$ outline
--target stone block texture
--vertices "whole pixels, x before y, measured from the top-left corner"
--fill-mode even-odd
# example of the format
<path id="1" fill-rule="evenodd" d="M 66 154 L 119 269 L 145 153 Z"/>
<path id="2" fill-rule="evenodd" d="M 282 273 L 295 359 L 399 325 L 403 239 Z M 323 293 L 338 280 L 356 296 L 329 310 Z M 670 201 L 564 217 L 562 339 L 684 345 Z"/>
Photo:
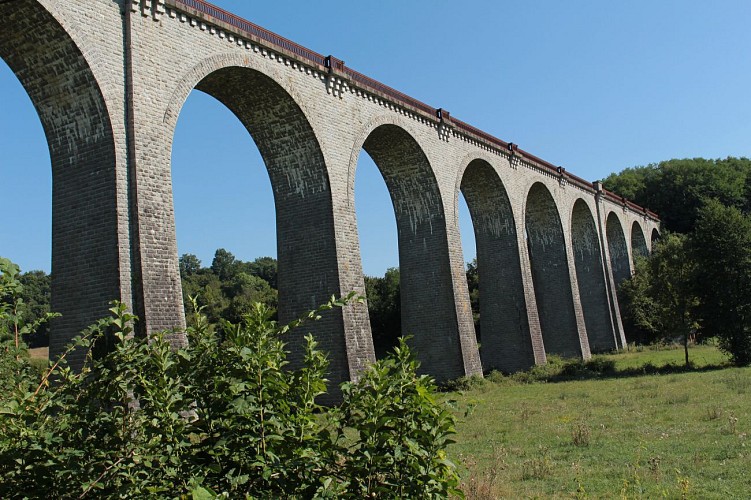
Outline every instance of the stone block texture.
<path id="1" fill-rule="evenodd" d="M 631 273 L 633 257 L 648 253 L 660 225 L 656 216 L 519 149 L 347 68 L 340 60 L 316 53 L 197 0 L 13 0 L 0 3 L 5 23 L 0 38 L 0 55 L 12 68 L 33 101 L 46 132 L 52 160 L 53 196 L 53 309 L 64 314 L 52 327 L 52 354 L 59 353 L 71 337 L 106 312 L 108 300 L 121 299 L 139 316 L 141 332 L 170 329 L 175 346 L 185 343 L 171 179 L 171 147 L 177 119 L 190 92 L 196 89 L 214 96 L 239 118 L 257 145 L 268 170 L 275 198 L 281 322 L 292 319 L 336 295 L 365 291 L 354 207 L 354 173 L 363 150 L 376 162 L 391 196 L 398 229 L 403 333 L 410 335 L 424 371 L 442 381 L 494 369 L 511 372 L 545 361 L 547 353 L 584 357 L 624 345 L 616 288 Z M 308 327 L 329 354 L 332 382 L 352 379 L 375 358 L 366 302 L 353 304 Z M 457 215 L 460 191 L 469 205 L 476 238 L 481 288 L 481 350 L 474 332 Z M 292 358 L 300 360 L 300 344 L 291 338 Z M 221 175 L 221 165 L 211 165 L 205 175 Z M 84 353 L 76 353 L 73 362 L 81 364 Z"/>

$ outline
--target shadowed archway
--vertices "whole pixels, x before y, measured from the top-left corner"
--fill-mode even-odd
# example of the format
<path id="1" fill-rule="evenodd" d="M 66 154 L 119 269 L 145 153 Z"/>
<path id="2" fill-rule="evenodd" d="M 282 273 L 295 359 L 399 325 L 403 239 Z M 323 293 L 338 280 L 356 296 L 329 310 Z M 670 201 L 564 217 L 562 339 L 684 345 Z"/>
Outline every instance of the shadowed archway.
<path id="1" fill-rule="evenodd" d="M 645 257 L 649 255 L 649 251 L 641 225 L 638 222 L 634 221 L 631 227 L 631 247 L 633 259 L 635 260 L 639 257 Z"/>
<path id="2" fill-rule="evenodd" d="M 617 348 L 612 317 L 609 305 L 602 253 L 596 225 L 591 210 L 582 199 L 578 199 L 573 206 L 571 227 L 573 251 L 579 292 L 591 352 L 605 352 Z"/>
<path id="3" fill-rule="evenodd" d="M 534 365 L 534 359 L 527 315 L 518 244 L 518 237 L 511 204 L 504 185 L 491 165 L 483 160 L 473 160 L 467 167 L 462 176 L 461 189 L 469 209 L 475 234 L 478 272 L 481 276 L 479 284 L 480 298 L 480 321 L 482 337 L 480 354 L 484 371 L 495 369 L 510 373 Z"/>
<path id="4" fill-rule="evenodd" d="M 226 106 L 242 123 L 256 144 L 266 167 L 273 191 L 276 220 L 279 304 L 279 319 L 283 324 L 327 301 L 329 297 L 340 293 L 338 265 L 336 255 L 332 202 L 327 170 L 318 141 L 304 114 L 294 99 L 272 78 L 254 69 L 237 66 L 229 66 L 212 71 L 196 84 L 195 88 L 210 95 Z M 329 378 L 337 382 L 350 378 L 342 321 L 341 310 L 334 310 L 320 321 L 308 325 L 306 329 L 314 334 L 331 361 Z M 290 359 L 295 363 L 302 359 L 302 339 L 289 338 Z M 212 166 L 211 175 L 221 175 L 221 166 Z"/>
<path id="5" fill-rule="evenodd" d="M 531 187 L 526 202 L 525 228 L 539 318 L 546 353 L 570 357 L 582 355 L 573 301 L 573 297 L 562 224 L 556 204 L 549 190 L 543 184 L 538 182 Z"/>
<path id="6" fill-rule="evenodd" d="M 437 182 L 425 153 L 413 137 L 398 125 L 385 124 L 376 127 L 367 137 L 362 147 L 376 164 L 387 186 L 395 213 L 398 232 L 402 335 L 412 335 L 411 341 L 422 364 L 421 369 L 442 381 L 465 375 L 458 332 L 449 259 L 445 213 Z"/>
<path id="7" fill-rule="evenodd" d="M 660 234 L 659 232 L 656 228 L 652 230 L 651 235 L 651 249 L 654 249 L 654 246 L 656 242 L 660 239 Z"/>
<path id="8" fill-rule="evenodd" d="M 624 232 L 620 221 L 615 213 L 610 212 L 606 220 L 606 235 L 613 277 L 616 288 L 626 279 L 630 278 L 631 274 L 631 266 Z"/>

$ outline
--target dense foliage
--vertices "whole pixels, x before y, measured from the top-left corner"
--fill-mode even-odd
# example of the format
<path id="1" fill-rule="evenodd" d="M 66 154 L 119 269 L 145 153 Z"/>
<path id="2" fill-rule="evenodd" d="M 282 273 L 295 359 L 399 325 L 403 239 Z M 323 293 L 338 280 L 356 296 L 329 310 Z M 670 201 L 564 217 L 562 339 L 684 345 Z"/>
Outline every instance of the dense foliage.
<path id="1" fill-rule="evenodd" d="M 668 340 L 682 337 L 685 351 L 685 364 L 689 364 L 688 346 L 690 337 L 698 331 L 696 307 L 700 303 L 695 291 L 696 262 L 690 255 L 688 237 L 678 233 L 669 233 L 653 244 L 652 255 L 648 258 L 637 259 L 633 277 L 623 283 L 620 290 L 624 299 L 624 319 L 626 323 L 645 330 L 653 339 Z"/>
<path id="2" fill-rule="evenodd" d="M 388 268 L 383 277 L 364 276 L 369 315 L 376 357 L 380 359 L 389 351 L 398 344 L 398 339 L 401 334 L 401 311 L 400 272 L 398 268 Z M 466 273 L 475 328 L 478 339 L 480 334 L 479 289 L 479 276 L 476 258 L 467 263 Z"/>
<path id="3" fill-rule="evenodd" d="M 315 399 L 326 392 L 327 360 L 312 337 L 307 335 L 304 365 L 294 368 L 287 365 L 284 339 L 306 320 L 316 320 L 323 311 L 345 303 L 347 299 L 332 301 L 292 324 L 280 327 L 271 319 L 272 309 L 256 303 L 239 323 L 224 321 L 214 329 L 199 309 L 193 315 L 189 347 L 174 351 L 162 332 L 141 339 L 133 336 L 133 318 L 121 303 L 113 305 L 111 318 L 100 321 L 77 339 L 73 346 L 86 349 L 105 341 L 111 351 L 98 359 L 90 354 L 82 371 L 76 372 L 66 366 L 64 357 L 40 379 L 12 349 L 2 350 L 0 380 L 9 381 L 0 396 L 0 498 L 173 497 L 192 494 L 193 498 L 236 497 L 277 498 L 443 498 L 454 492 L 459 479 L 444 450 L 454 432 L 453 417 L 433 398 L 434 382 L 416 373 L 418 366 L 406 344 L 402 340 L 392 355 L 363 373 L 359 381 L 342 384 L 343 401 L 339 407 L 322 408 Z M 14 285 L 15 278 L 4 272 L 3 291 Z M 8 308 L 3 308 L 1 324 L 7 334 Z"/>
<path id="4" fill-rule="evenodd" d="M 725 159 L 710 160 L 701 158 L 687 159 L 674 159 L 644 166 L 631 168 L 612 174 L 603 180 L 605 188 L 629 199 L 642 206 L 647 207 L 659 214 L 666 230 L 673 232 L 689 233 L 694 227 L 700 208 L 706 199 L 715 199 L 724 205 L 738 208 L 747 212 L 751 209 L 751 159 L 729 157 Z"/>
<path id="5" fill-rule="evenodd" d="M 24 288 L 21 275 L 18 266 L 7 259 L 0 257 L 0 395 L 8 394 L 13 391 L 17 380 L 24 380 L 29 377 L 34 377 L 36 372 L 28 362 L 28 352 L 24 341 L 25 337 L 33 336 L 45 323 L 55 315 L 46 313 L 39 317 L 35 317 L 29 312 L 30 308 L 23 298 Z"/>
<path id="6" fill-rule="evenodd" d="M 252 309 L 254 303 L 259 302 L 275 310 L 278 304 L 277 275 L 277 260 L 271 257 L 260 257 L 252 261 L 241 261 L 226 249 L 217 249 L 210 267 L 203 267 L 201 260 L 193 254 L 183 254 L 179 259 L 179 265 L 185 309 L 189 324 L 193 320 L 191 298 L 195 298 L 211 324 L 225 320 L 237 323 Z M 364 276 L 369 314 L 377 358 L 381 359 L 398 344 L 401 328 L 400 272 L 398 268 L 389 268 L 382 277 Z M 42 271 L 32 271 L 17 275 L 21 285 L 20 298 L 26 305 L 26 320 L 31 323 L 43 318 L 50 310 L 50 276 Z M 479 283 L 476 260 L 467 263 L 467 275 L 476 330 L 479 336 Z M 42 321 L 33 334 L 24 334 L 24 341 L 31 347 L 47 346 L 49 342 L 48 324 Z"/>
<path id="7" fill-rule="evenodd" d="M 479 300 L 480 296 L 479 289 L 479 272 L 477 264 L 477 260 L 476 258 L 466 264 L 466 273 L 468 288 L 470 296 L 470 302 L 473 315 L 473 321 L 478 342 L 481 342 L 480 319 L 480 304 Z"/>
<path id="8" fill-rule="evenodd" d="M 716 201 L 709 201 L 699 212 L 696 228 L 692 236 L 692 256 L 696 263 L 695 293 L 699 298 L 698 306 L 700 322 L 702 329 L 718 338 L 720 348 L 730 354 L 733 361 L 739 365 L 751 365 L 751 218 L 734 207 L 726 207 Z"/>
<path id="9" fill-rule="evenodd" d="M 243 315 L 251 311 L 254 303 L 260 302 L 275 310 L 278 301 L 277 282 L 277 261 L 270 257 L 261 257 L 249 262 L 239 260 L 231 253 L 224 249 L 218 249 L 209 268 L 202 267 L 201 262 L 195 255 L 185 254 L 180 257 L 179 262 L 186 313 L 191 311 L 190 297 L 196 297 L 205 314 L 213 324 L 225 320 L 237 323 L 242 320 Z"/>
<path id="10" fill-rule="evenodd" d="M 47 319 L 49 320 L 51 279 L 50 275 L 38 270 L 21 273 L 19 267 L 6 259 L 0 258 L 0 271 L 3 275 L 4 282 L 3 287 L 4 292 L 0 294 L 0 308 L 16 310 L 17 320 L 26 325 L 34 325 L 34 328 L 27 328 L 21 335 L 21 340 L 30 347 L 47 346 L 49 341 L 49 335 Z"/>
<path id="11" fill-rule="evenodd" d="M 686 344 L 690 335 L 700 338 L 718 337 L 721 348 L 727 352 L 736 364 L 751 364 L 751 196 L 751 160 L 744 158 L 728 158 L 723 160 L 688 159 L 672 160 L 649 166 L 627 169 L 604 180 L 606 187 L 658 212 L 663 220 L 665 233 L 648 260 L 636 263 L 635 275 L 621 286 L 622 309 L 625 324 L 632 339 L 652 340 L 681 336 Z"/>
<path id="12" fill-rule="evenodd" d="M 401 306 L 400 283 L 400 272 L 398 268 L 389 268 L 383 277 L 377 277 L 365 276 L 365 284 L 369 315 L 376 357 L 380 359 L 392 348 L 397 345 L 398 339 L 401 334 Z"/>

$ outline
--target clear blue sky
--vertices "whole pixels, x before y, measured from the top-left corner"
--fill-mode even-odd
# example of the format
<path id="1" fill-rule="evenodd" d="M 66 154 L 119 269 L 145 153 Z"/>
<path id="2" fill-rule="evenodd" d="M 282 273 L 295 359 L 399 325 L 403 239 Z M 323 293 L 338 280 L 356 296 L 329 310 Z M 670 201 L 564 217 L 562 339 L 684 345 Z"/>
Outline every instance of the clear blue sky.
<path id="1" fill-rule="evenodd" d="M 219 6 L 323 54 L 334 54 L 353 68 L 470 123 L 591 181 L 615 171 L 672 158 L 751 156 L 751 1 L 703 1 L 508 1 L 382 0 L 378 2 L 327 1 L 252 2 L 244 0 L 216 0 Z M 250 137 L 228 111 L 211 98 L 194 91 L 180 115 L 172 156 L 179 253 L 195 253 L 208 266 L 216 248 L 224 247 L 245 260 L 276 254 L 272 192 L 263 164 Z M 51 179 L 48 152 L 41 125 L 22 87 L 4 64 L 0 62 L 0 254 L 18 262 L 25 269 L 50 269 Z M 374 164 L 362 158 L 356 180 L 356 200 L 365 273 L 375 275 L 398 263 L 394 216 L 384 184 Z M 475 255 L 471 224 L 465 208 L 460 220 L 466 261 Z M 198 149 L 194 144 L 212 144 Z"/>

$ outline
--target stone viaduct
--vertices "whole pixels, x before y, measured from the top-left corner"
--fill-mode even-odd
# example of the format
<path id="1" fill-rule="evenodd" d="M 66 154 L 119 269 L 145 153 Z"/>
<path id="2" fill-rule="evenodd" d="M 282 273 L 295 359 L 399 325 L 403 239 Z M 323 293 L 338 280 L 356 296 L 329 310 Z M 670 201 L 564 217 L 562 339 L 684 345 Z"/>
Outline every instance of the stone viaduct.
<path id="1" fill-rule="evenodd" d="M 634 255 L 648 252 L 660 226 L 656 215 L 535 156 L 353 70 L 334 57 L 325 57 L 200 0 L 0 0 L 0 54 L 21 82 L 36 107 L 49 143 L 53 183 L 52 309 L 64 314 L 53 326 L 51 352 L 54 356 L 75 333 L 105 314 L 108 301 L 117 298 L 131 305 L 147 331 L 185 327 L 177 254 L 171 183 L 171 146 L 178 115 L 191 90 L 198 89 L 218 99 L 241 120 L 259 148 L 272 183 L 277 217 L 280 319 L 284 321 L 337 295 L 364 288 L 354 203 L 354 175 L 361 149 L 374 159 L 390 192 L 398 227 L 403 327 L 412 337 L 424 370 L 442 380 L 494 369 L 512 371 L 545 362 L 547 352 L 588 358 L 591 352 L 620 348 L 625 342 L 615 289 L 630 274 Z M 366 304 L 354 304 L 310 327 L 330 356 L 333 382 L 351 378 L 375 358 Z M 469 207 L 476 237 L 481 284 L 482 350 L 477 351 L 457 217 L 458 195 L 462 192 Z M 211 165 L 205 175 L 221 175 L 221 165 Z M 173 343 L 185 342 L 182 334 L 174 333 Z"/>

